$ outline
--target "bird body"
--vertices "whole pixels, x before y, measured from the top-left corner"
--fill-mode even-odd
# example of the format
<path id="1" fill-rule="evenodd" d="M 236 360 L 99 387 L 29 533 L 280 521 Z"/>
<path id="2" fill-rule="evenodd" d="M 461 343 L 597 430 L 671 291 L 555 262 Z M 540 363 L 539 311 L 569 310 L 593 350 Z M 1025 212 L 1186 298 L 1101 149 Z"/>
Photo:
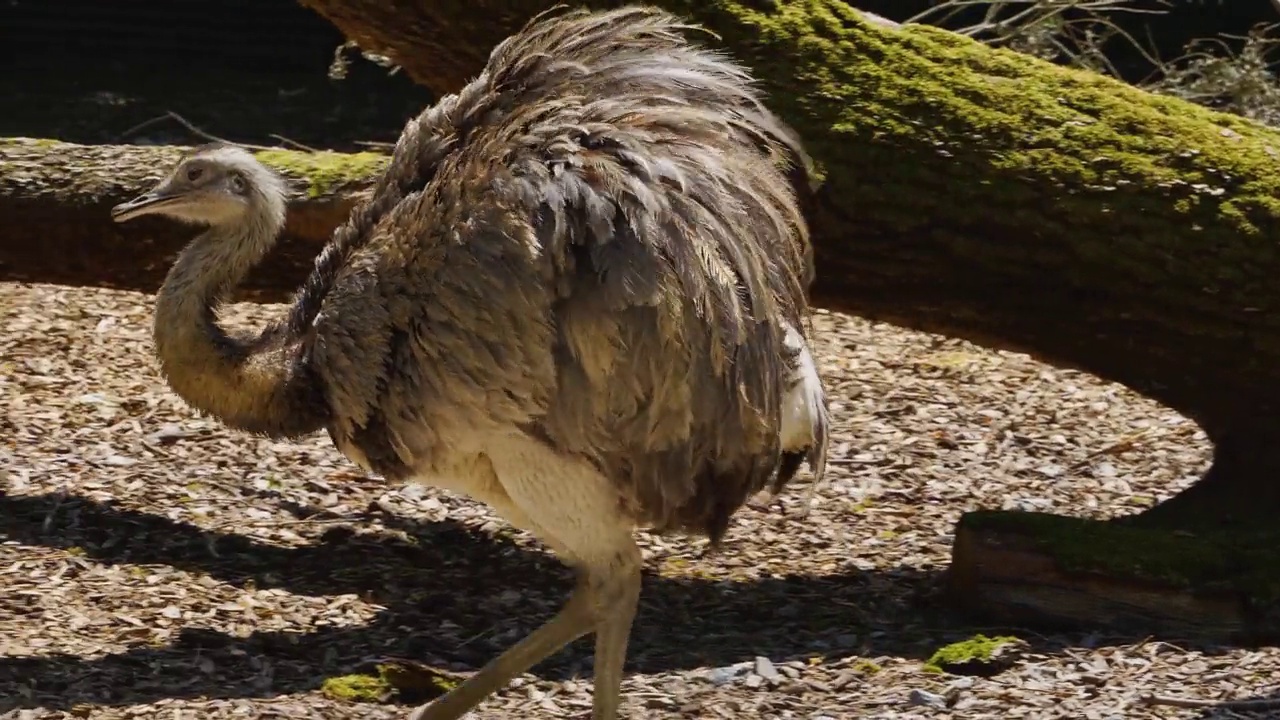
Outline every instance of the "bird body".
<path id="1" fill-rule="evenodd" d="M 581 11 L 539 17 L 495 49 L 482 75 L 408 124 L 375 191 L 334 235 L 286 318 L 251 338 L 230 338 L 217 327 L 212 310 L 269 248 L 283 221 L 283 186 L 247 152 L 224 146 L 200 147 L 153 192 L 117 208 L 117 220 L 153 211 L 210 226 L 178 259 L 157 300 L 156 349 L 169 384 L 192 405 L 239 429 L 289 437 L 325 428 L 345 456 L 388 479 L 429 483 L 485 502 L 510 523 L 535 535 L 579 571 L 579 586 L 562 613 L 415 718 L 457 718 L 514 676 L 584 633 L 596 632 L 596 720 L 615 718 L 623 658 L 640 586 L 640 555 L 632 534 L 637 527 L 705 534 L 718 543 L 735 511 L 756 491 L 781 488 L 805 461 L 821 477 L 828 423 L 822 384 L 808 346 L 806 289 L 813 273 L 808 236 L 787 165 L 806 163 L 799 141 L 763 105 L 744 69 L 682 37 L 687 27 L 662 11 L 634 7 L 600 13 Z"/>

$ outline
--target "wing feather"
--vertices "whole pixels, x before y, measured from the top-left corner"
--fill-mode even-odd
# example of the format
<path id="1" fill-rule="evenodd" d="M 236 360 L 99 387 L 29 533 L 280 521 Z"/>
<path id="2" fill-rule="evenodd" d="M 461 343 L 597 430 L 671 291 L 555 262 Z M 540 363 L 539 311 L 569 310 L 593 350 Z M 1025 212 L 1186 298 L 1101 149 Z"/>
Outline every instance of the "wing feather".
<path id="1" fill-rule="evenodd" d="M 368 347 L 358 347 L 359 330 L 340 324 L 350 308 L 334 309 L 317 348 L 332 347 L 330 363 L 380 369 L 332 380 L 367 389 L 344 396 L 347 444 L 361 432 L 367 455 L 393 456 L 408 464 L 442 449 L 451 432 L 512 423 L 527 428 L 562 451 L 587 457 L 618 484 L 620 496 L 640 521 L 658 527 L 723 535 L 730 516 L 751 494 L 780 478 L 782 405 L 798 367 L 784 343 L 789 328 L 805 328 L 806 288 L 813 273 L 807 231 L 787 163 L 808 164 L 799 142 L 765 107 L 746 70 L 684 37 L 690 26 L 657 9 L 632 7 L 604 13 L 578 11 L 540 18 L 495 48 L 483 73 L 460 93 L 440 101 L 429 125 L 396 149 L 418 180 L 389 185 L 376 192 L 339 289 L 376 285 L 385 298 L 393 331 Z"/>

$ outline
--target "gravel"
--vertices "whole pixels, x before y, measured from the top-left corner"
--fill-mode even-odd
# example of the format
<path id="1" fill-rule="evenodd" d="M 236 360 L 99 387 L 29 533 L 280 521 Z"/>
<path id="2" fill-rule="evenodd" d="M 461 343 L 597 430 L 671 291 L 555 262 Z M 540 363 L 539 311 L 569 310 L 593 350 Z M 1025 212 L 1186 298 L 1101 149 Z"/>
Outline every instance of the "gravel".
<path id="1" fill-rule="evenodd" d="M 283 443 L 238 435 L 192 413 L 162 384 L 150 352 L 151 297 L 118 291 L 0 283 L 4 322 L 0 366 L 0 718 L 403 718 L 404 704 L 336 700 L 320 690 L 325 679 L 357 672 L 380 659 L 405 658 L 448 672 L 470 672 L 551 614 L 567 596 L 569 573 L 527 537 L 506 527 L 486 508 L 431 488 L 396 487 L 357 471 L 321 436 Z M 1207 467 L 1210 447 L 1194 423 L 1112 384 L 965 343 L 822 312 L 816 319 L 836 427 L 830 481 L 805 519 L 795 516 L 805 479 L 764 509 L 743 509 L 719 555 L 703 556 L 703 540 L 643 535 L 648 572 L 623 692 L 631 718 L 1134 718 L 1263 717 L 1236 711 L 1143 705 L 1148 693 L 1214 701 L 1274 697 L 1280 684 L 1278 649 L 1196 646 L 1169 639 L 979 627 L 949 607 L 940 591 L 955 520 L 967 509 L 1013 507 L 1104 518 L 1145 508 L 1186 486 Z M 590 716 L 590 642 L 580 641 L 495 697 L 476 715 L 500 720 Z M 1017 635 L 1029 644 L 1010 668 L 992 677 L 958 677 L 923 669 L 937 648 L 981 632 Z M 227 314 L 233 322 L 260 322 L 277 307 L 240 305 Z"/>

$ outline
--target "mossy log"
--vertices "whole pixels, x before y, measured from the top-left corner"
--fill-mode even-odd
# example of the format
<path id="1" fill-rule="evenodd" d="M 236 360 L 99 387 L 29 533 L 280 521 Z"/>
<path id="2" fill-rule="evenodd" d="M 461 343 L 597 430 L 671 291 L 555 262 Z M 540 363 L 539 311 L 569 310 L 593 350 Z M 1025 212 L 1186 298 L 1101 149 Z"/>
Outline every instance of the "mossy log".
<path id="1" fill-rule="evenodd" d="M 1124 520 L 1101 522 L 1030 512 L 985 511 L 969 513 L 958 523 L 947 587 L 955 603 L 1002 624 L 1028 623 L 1146 633 L 1157 632 L 1187 639 L 1280 642 L 1280 525 L 1245 530 L 1207 528 L 1174 532 Z"/>
<path id="2" fill-rule="evenodd" d="M 192 234 L 190 229 L 160 219 L 148 218 L 125 224 L 112 223 L 108 208 L 148 190 L 170 169 L 186 147 L 84 146 L 44 139 L 0 139 L 0 278 L 154 291 L 158 288 L 175 256 Z M 378 154 L 312 153 L 272 150 L 257 152 L 259 159 L 276 169 L 287 179 L 294 196 L 289 206 L 286 232 L 278 251 L 254 274 L 240 297 L 258 300 L 284 300 L 313 264 L 313 258 L 362 193 L 368 190 L 387 158 Z"/>
<path id="3" fill-rule="evenodd" d="M 1165 541 L 1190 532 L 1235 532 L 1240 542 L 1215 546 L 1232 561 L 1248 562 L 1256 527 L 1269 528 L 1280 513 L 1280 289 L 1280 133 L 1246 120 L 1143 91 L 1096 74 L 1056 66 L 930 27 L 900 26 L 869 18 L 840 0 L 649 0 L 709 28 L 732 56 L 751 66 L 777 111 L 800 132 L 824 172 L 824 182 L 808 205 L 819 270 L 814 299 L 817 304 L 896 324 L 1015 350 L 1124 384 L 1196 420 L 1215 442 L 1215 465 L 1198 485 L 1126 524 L 1145 533 L 1128 539 L 1154 555 L 1182 551 Z M 302 0 L 366 49 L 385 54 L 437 94 L 454 90 L 480 69 L 490 48 L 553 0 L 439 0 L 431 3 L 373 0 Z M 1095 587 L 1110 587 L 1071 614 L 1108 613 L 1105 598 L 1120 586 L 1078 574 L 1041 575 L 1086 599 Z M 1209 603 L 1178 611 L 1146 608 L 1147 627 L 1173 629 L 1216 614 Z M 1107 556 L 1111 525 L 1063 519 L 1087 547 Z M 978 547 L 965 519 L 958 548 L 957 577 L 972 577 L 964 549 Z M 1033 540 L 1050 526 L 1025 526 L 1019 533 Z M 588 0 L 580 4 L 600 8 L 622 5 L 618 0 Z M 970 599 L 1007 609 L 991 592 Z M 1040 605 L 1039 616 L 1053 618 L 1052 605 Z M 1274 598 L 1250 596 L 1263 606 Z M 1123 567 L 1108 576 L 1120 583 Z"/>

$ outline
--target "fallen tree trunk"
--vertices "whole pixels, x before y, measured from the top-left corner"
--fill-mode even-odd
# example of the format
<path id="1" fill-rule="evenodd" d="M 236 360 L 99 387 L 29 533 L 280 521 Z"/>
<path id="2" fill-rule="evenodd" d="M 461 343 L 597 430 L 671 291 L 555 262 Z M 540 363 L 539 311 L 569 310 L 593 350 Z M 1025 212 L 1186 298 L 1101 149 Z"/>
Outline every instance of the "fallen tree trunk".
<path id="1" fill-rule="evenodd" d="M 1257 555 L 1280 510 L 1280 419 L 1280 242 L 1280 134 L 1250 122 L 1135 89 L 1117 81 L 989 48 L 935 28 L 869 22 L 841 0 L 746 3 L 735 0 L 655 0 L 715 31 L 730 54 L 752 66 L 776 110 L 801 133 L 826 175 L 809 212 L 819 270 L 814 299 L 819 304 L 887 322 L 1016 350 L 1125 384 L 1198 421 L 1216 444 L 1213 468 L 1199 484 L 1148 513 L 1110 523 L 1071 521 L 1073 543 L 1050 542 L 1060 528 L 1027 515 L 1003 514 L 1003 525 L 977 540 L 971 515 L 959 527 L 951 586 L 961 603 L 998 615 L 1026 608 L 1034 620 L 1085 620 L 1103 615 L 1152 630 L 1186 630 L 1188 616 L 1207 620 L 1210 634 L 1268 636 L 1280 598 L 1239 588 L 1235 571 L 1269 578 L 1273 559 Z M 385 54 L 437 94 L 454 90 L 481 68 L 487 49 L 551 3 L 545 0 L 441 0 L 427 4 L 375 0 L 299 0 L 326 17 L 364 48 Z M 1101 603 L 1077 602 L 1074 614 L 1000 589 L 1009 578 L 977 569 L 1011 567 L 1004 541 L 1016 541 L 1039 553 L 1044 584 L 1085 598 L 1144 597 L 1149 605 L 1129 614 Z M 1186 572 L 1193 595 L 1215 586 L 1248 604 L 1248 621 L 1212 623 L 1213 603 L 1196 605 L 1180 592 L 1130 593 L 1131 576 L 1177 558 L 1203 561 Z M 1089 574 L 1070 567 L 1101 567 L 1113 552 L 1117 526 L 1133 532 L 1126 540 L 1143 549 L 1129 565 Z M 616 0 L 587 0 L 591 7 L 617 7 Z"/>
<path id="2" fill-rule="evenodd" d="M 156 291 L 174 258 L 191 236 L 192 230 L 162 219 L 148 218 L 118 225 L 109 218 L 109 207 L 149 190 L 175 163 L 185 148 L 130 146 L 88 146 L 34 139 L 0 139 L 0 278 Z M 285 235 L 278 250 L 250 277 L 239 298 L 282 302 L 312 267 L 314 257 L 386 161 L 378 154 L 304 153 L 273 149 L 257 153 L 260 160 L 282 172 L 294 195 L 289 207 Z"/>
<path id="3" fill-rule="evenodd" d="M 953 599 L 964 607 L 1003 625 L 1033 624 L 1078 628 L 1152 631 L 1205 641 L 1224 640 L 1273 643 L 1280 640 L 1280 527 L 1168 531 L 1124 522 L 1100 522 L 1029 512 L 980 511 L 965 515 L 957 526 L 948 581 Z"/>
<path id="4" fill-rule="evenodd" d="M 1131 523 L 1157 531 L 1234 522 L 1272 523 L 1280 507 L 1280 381 L 1280 289 L 1272 279 L 1280 275 L 1280 173 L 1280 133 L 1173 99 L 1152 96 L 1117 82 L 990 48 L 938 29 L 870 24 L 839 0 L 809 0 L 748 6 L 727 0 L 701 3 L 659 2 L 714 29 L 733 55 L 752 65 L 779 112 L 800 131 L 826 174 L 810 214 L 820 269 L 814 301 L 834 309 L 1032 354 L 1051 363 L 1080 368 L 1148 395 L 1198 421 L 1216 443 L 1215 467 L 1200 485 Z M 435 91 L 453 90 L 479 69 L 490 46 L 550 2 L 519 0 L 416 3 L 373 0 L 305 0 L 371 51 L 386 54 Z M 29 211 L 19 226 L 0 219 L 0 248 L 49 235 Z M 261 286 L 292 287 L 308 263 L 260 273 Z M 120 238 L 105 220 L 106 200 L 96 200 L 92 216 L 114 251 Z M 104 252 L 101 274 L 120 278 L 115 252 Z M 158 244 L 152 263 L 161 269 L 176 246 Z M 48 209 L 42 221 L 56 227 L 58 214 Z"/>

